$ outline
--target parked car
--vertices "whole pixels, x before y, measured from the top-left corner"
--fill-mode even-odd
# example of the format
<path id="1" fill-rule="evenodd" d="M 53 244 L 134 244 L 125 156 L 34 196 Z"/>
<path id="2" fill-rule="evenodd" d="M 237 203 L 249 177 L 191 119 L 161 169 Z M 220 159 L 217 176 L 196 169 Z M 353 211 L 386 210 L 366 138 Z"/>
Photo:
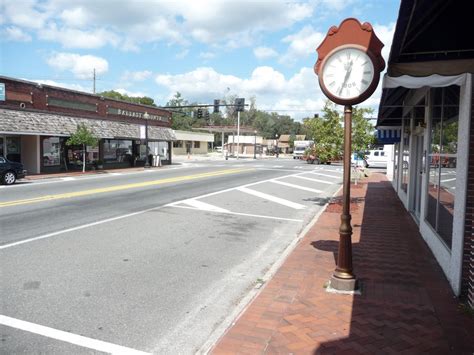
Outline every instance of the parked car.
<path id="1" fill-rule="evenodd" d="M 370 150 L 365 152 L 365 159 L 369 167 L 377 167 L 386 168 L 389 160 L 389 157 L 386 151 L 385 151 L 381 149 L 379 150 Z"/>
<path id="2" fill-rule="evenodd" d="M 15 183 L 17 179 L 24 178 L 26 174 L 26 170 L 24 170 L 23 164 L 11 161 L 1 156 L 0 157 L 0 173 L 1 183 L 6 185 L 10 185 Z"/>

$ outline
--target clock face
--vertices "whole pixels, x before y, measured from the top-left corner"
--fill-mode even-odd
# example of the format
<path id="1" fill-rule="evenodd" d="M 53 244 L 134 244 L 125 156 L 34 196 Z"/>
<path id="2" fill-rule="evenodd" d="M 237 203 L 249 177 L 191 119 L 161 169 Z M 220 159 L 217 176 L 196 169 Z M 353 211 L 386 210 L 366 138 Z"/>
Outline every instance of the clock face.
<path id="1" fill-rule="evenodd" d="M 348 100 L 356 98 L 365 93 L 373 82 L 375 73 L 373 63 L 370 57 L 362 50 L 355 48 L 343 48 L 335 52 L 328 57 L 322 67 L 322 77 L 320 78 L 327 92 L 337 98 L 344 100 Z"/>

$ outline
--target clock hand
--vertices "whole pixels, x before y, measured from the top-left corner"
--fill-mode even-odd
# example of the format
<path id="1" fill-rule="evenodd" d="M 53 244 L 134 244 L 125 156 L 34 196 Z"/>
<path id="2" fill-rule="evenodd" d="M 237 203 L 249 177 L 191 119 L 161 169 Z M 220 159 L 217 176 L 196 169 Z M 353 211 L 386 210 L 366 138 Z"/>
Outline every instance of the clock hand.
<path id="1" fill-rule="evenodd" d="M 339 90 L 339 95 L 341 94 L 344 87 L 351 73 L 353 63 L 352 59 L 347 66 L 346 70 L 346 74 L 343 82 Z"/>

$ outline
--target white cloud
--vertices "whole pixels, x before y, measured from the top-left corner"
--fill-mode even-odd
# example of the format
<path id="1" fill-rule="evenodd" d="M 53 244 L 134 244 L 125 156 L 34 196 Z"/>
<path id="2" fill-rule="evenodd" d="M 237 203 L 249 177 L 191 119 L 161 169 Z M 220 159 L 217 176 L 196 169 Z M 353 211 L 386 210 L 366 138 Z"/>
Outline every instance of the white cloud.
<path id="1" fill-rule="evenodd" d="M 278 54 L 275 50 L 269 47 L 256 47 L 253 52 L 256 58 L 260 60 L 271 58 L 277 56 Z"/>
<path id="2" fill-rule="evenodd" d="M 186 73 L 174 75 L 166 74 L 157 75 L 155 80 L 158 85 L 165 88 L 168 92 L 168 100 L 177 92 L 180 92 L 189 102 L 212 103 L 213 99 L 225 97 L 230 92 L 248 100 L 252 97 L 256 97 L 257 108 L 261 110 L 277 111 L 281 114 L 288 115 L 296 119 L 300 119 L 304 117 L 311 117 L 316 113 L 320 113 L 324 106 L 326 98 L 319 87 L 318 79 L 314 72 L 312 67 L 303 67 L 288 79 L 280 72 L 271 67 L 263 66 L 254 69 L 249 78 L 242 78 L 232 75 L 222 74 L 209 67 L 202 67 Z M 380 98 L 380 90 L 378 90 L 360 107 L 371 107 L 377 109 Z"/>
<path id="3" fill-rule="evenodd" d="M 33 0 L 23 0 L 21 1 L 2 1 L 1 8 L 4 12 L 2 17 L 4 17 L 3 21 L 5 22 L 19 27 L 31 29 L 39 29 L 43 27 L 45 22 L 49 15 L 49 13 L 43 9 Z"/>
<path id="4" fill-rule="evenodd" d="M 316 59 L 316 49 L 320 44 L 325 37 L 324 33 L 315 31 L 311 25 L 307 25 L 298 32 L 292 35 L 287 36 L 281 40 L 285 43 L 290 43 L 287 52 L 280 58 L 280 62 L 290 64 L 295 62 L 303 58 L 314 55 Z"/>
<path id="5" fill-rule="evenodd" d="M 143 71 L 127 71 L 122 75 L 121 80 L 126 81 L 131 81 L 138 82 L 143 81 L 151 77 L 152 73 L 151 71 L 145 70 Z"/>
<path id="6" fill-rule="evenodd" d="M 48 65 L 59 71 L 71 71 L 77 79 L 88 79 L 92 78 L 94 68 L 96 71 L 96 75 L 100 75 L 106 73 L 108 70 L 108 62 L 102 58 L 90 55 L 81 55 L 70 53 L 54 53 L 47 61 Z"/>
<path id="7" fill-rule="evenodd" d="M 176 58 L 179 59 L 184 59 L 189 53 L 189 49 L 185 49 L 175 55 Z"/>
<path id="8" fill-rule="evenodd" d="M 215 58 L 215 53 L 211 52 L 201 52 L 199 55 L 200 58 L 205 59 L 211 59 Z"/>
<path id="9" fill-rule="evenodd" d="M 40 79 L 36 80 L 35 78 L 34 80 L 28 79 L 24 79 L 26 80 L 34 82 L 41 84 L 58 87 L 84 92 L 92 92 L 91 88 L 87 88 L 83 86 L 78 84 L 64 83 L 51 80 L 44 80 Z"/>
<path id="10" fill-rule="evenodd" d="M 81 7 L 75 7 L 77 8 L 63 10 L 59 16 L 60 20 L 61 19 L 65 26 L 72 27 L 80 27 L 84 26 L 88 24 L 88 14 L 87 14 L 85 9 Z"/>
<path id="11" fill-rule="evenodd" d="M 132 97 L 140 97 L 149 96 L 142 92 L 135 92 L 129 91 L 123 88 L 117 88 L 113 90 L 117 92 L 118 92 L 123 95 L 126 95 Z"/>
<path id="12" fill-rule="evenodd" d="M 12 41 L 24 42 L 28 42 L 32 40 L 31 36 L 20 28 L 12 26 L 6 28 L 3 32 L 5 37 L 5 39 Z"/>
<path id="13" fill-rule="evenodd" d="M 116 46 L 119 44 L 119 37 L 113 33 L 104 29 L 97 29 L 89 31 L 84 31 L 71 28 L 59 28 L 54 23 L 39 32 L 39 36 L 41 39 L 55 41 L 61 43 L 66 48 L 84 48 L 86 49 L 99 48 L 107 44 L 110 44 Z"/>
<path id="14" fill-rule="evenodd" d="M 379 25 L 377 24 L 373 26 L 374 30 L 374 31 L 377 36 L 384 44 L 384 46 L 382 50 L 382 55 L 386 63 L 387 64 L 395 30 L 395 23 L 391 23 L 386 26 L 384 25 Z"/>
<path id="15" fill-rule="evenodd" d="M 41 39 L 58 42 L 68 48 L 96 48 L 106 45 L 111 45 L 126 50 L 138 50 L 142 44 L 161 41 L 174 44 L 188 45 L 192 39 L 208 44 L 221 45 L 233 48 L 251 45 L 261 33 L 287 28 L 297 22 L 312 16 L 314 4 L 310 3 L 288 2 L 284 0 L 266 1 L 243 0 L 239 1 L 202 0 L 160 1 L 147 0 L 122 2 L 112 7 L 109 1 L 76 0 L 72 3 L 67 0 L 48 0 L 44 1 L 22 0 L 5 5 L 6 12 L 5 23 L 23 28 L 33 28 L 38 30 Z"/>

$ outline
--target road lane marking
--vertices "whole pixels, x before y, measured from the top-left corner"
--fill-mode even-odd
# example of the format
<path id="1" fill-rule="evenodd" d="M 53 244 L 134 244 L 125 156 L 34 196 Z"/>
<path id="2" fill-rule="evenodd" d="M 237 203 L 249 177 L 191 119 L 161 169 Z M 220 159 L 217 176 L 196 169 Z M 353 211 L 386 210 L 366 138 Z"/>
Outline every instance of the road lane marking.
<path id="1" fill-rule="evenodd" d="M 50 338 L 62 341 L 71 344 L 78 345 L 78 346 L 112 354 L 123 355 L 129 354 L 132 355 L 148 355 L 149 353 L 122 346 L 90 338 L 64 331 L 17 319 L 2 315 L 0 315 L 0 324 L 13 328 L 44 336 Z"/>
<path id="2" fill-rule="evenodd" d="M 227 212 L 231 212 L 229 210 L 225 209 L 194 199 L 190 199 L 182 202 L 183 203 L 200 210 L 225 213 Z"/>
<path id="3" fill-rule="evenodd" d="M 244 187 L 238 187 L 237 190 L 248 194 L 268 200 L 294 209 L 303 209 L 306 207 L 305 206 L 288 200 L 284 199 L 271 195 Z"/>
<path id="4" fill-rule="evenodd" d="M 271 216 L 264 215 L 250 214 L 246 213 L 234 212 L 227 210 L 223 210 L 225 211 L 210 211 L 208 212 L 213 212 L 240 216 L 253 217 L 267 219 L 286 221 L 295 222 L 303 222 L 303 220 L 297 219 L 288 218 Z M 200 209 L 186 206 L 174 205 L 173 205 L 168 206 L 170 207 L 195 210 L 202 210 Z"/>
<path id="5" fill-rule="evenodd" d="M 327 184 L 332 185 L 335 183 L 327 181 L 318 179 L 311 178 L 303 176 L 297 175 L 299 176 L 293 176 L 296 178 L 303 179 L 305 180 L 317 182 Z"/>
<path id="6" fill-rule="evenodd" d="M 303 190 L 316 193 L 322 193 L 322 191 L 320 190 L 315 189 L 302 186 L 285 182 L 277 180 L 272 180 L 269 182 L 273 183 L 278 184 L 292 188 Z"/>
<path id="7" fill-rule="evenodd" d="M 168 178 L 157 180 L 113 186 L 103 188 L 99 188 L 65 193 L 53 195 L 47 195 L 34 198 L 1 202 L 0 203 L 0 208 L 19 205 L 30 204 L 54 200 L 71 198 L 80 197 L 104 193 L 113 192 L 131 189 L 177 182 L 194 180 L 202 178 L 219 176 L 256 170 L 249 168 L 243 169 L 232 169 L 222 170 L 214 172 Z"/>

